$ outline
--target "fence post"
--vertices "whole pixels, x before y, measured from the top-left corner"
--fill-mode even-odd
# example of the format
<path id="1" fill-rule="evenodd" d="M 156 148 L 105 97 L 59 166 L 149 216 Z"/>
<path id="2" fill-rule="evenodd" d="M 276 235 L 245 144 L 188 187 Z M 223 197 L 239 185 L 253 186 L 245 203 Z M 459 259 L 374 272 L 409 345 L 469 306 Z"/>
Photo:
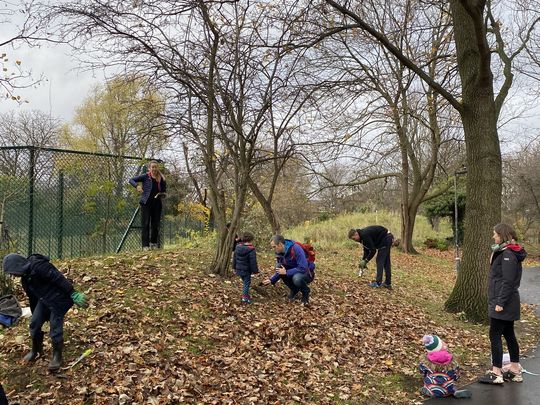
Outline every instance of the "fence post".
<path id="1" fill-rule="evenodd" d="M 61 259 L 63 255 L 63 221 L 64 217 L 63 213 L 64 203 L 64 174 L 63 170 L 59 170 L 58 199 L 58 203 L 59 205 L 58 210 L 57 233 L 57 238 L 58 242 L 57 249 L 57 253 L 58 259 Z"/>
<path id="2" fill-rule="evenodd" d="M 34 193 L 35 171 L 35 148 L 31 146 L 29 148 L 29 156 L 30 164 L 29 168 L 28 197 L 29 201 L 28 222 L 28 242 L 27 251 L 29 257 L 33 252 L 33 244 L 34 222 L 33 218 L 34 210 Z"/>

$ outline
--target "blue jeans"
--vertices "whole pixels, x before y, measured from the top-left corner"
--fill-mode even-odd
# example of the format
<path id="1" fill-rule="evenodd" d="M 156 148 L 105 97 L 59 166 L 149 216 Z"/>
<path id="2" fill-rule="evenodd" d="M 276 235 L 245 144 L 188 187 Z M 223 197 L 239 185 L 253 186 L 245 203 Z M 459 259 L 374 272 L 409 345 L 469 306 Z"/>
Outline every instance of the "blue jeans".
<path id="1" fill-rule="evenodd" d="M 34 309 L 29 327 L 31 337 L 33 338 L 39 336 L 42 326 L 48 319 L 50 323 L 50 331 L 49 335 L 53 343 L 57 343 L 63 340 L 63 324 L 65 313 L 58 313 L 52 311 L 40 300 Z"/>
<path id="2" fill-rule="evenodd" d="M 300 291 L 302 294 L 302 302 L 307 302 L 309 299 L 310 289 L 308 285 L 312 280 L 307 274 L 301 273 L 297 273 L 290 277 L 283 275 L 279 276 L 291 291 L 291 297 L 293 297 Z"/>
<path id="3" fill-rule="evenodd" d="M 245 276 L 241 276 L 241 277 L 243 284 L 243 296 L 249 296 L 249 292 L 251 281 L 251 275 L 247 275 Z"/>

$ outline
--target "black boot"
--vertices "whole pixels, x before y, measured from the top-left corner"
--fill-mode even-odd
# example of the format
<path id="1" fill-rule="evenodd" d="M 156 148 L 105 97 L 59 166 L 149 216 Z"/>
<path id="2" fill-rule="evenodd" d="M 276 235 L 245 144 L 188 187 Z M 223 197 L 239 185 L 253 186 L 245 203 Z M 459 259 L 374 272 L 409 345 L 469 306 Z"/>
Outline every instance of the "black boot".
<path id="1" fill-rule="evenodd" d="M 44 333 L 40 330 L 36 336 L 32 338 L 32 347 L 30 352 L 24 356 L 24 360 L 28 362 L 32 362 L 36 360 L 38 357 L 43 355 L 43 345 Z"/>
<path id="2" fill-rule="evenodd" d="M 62 353 L 64 344 L 63 340 L 58 342 L 54 342 L 52 343 L 53 349 L 53 353 L 52 358 L 48 366 L 48 370 L 52 372 L 55 372 L 59 370 L 62 363 Z"/>

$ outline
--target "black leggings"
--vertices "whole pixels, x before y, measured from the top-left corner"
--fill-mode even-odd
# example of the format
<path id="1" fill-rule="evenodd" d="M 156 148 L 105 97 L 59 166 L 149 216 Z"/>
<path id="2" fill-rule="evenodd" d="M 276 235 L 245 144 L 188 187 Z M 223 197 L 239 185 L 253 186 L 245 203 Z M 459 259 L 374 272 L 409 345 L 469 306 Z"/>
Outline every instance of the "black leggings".
<path id="1" fill-rule="evenodd" d="M 503 335 L 506 341 L 511 362 L 515 363 L 519 363 L 519 347 L 514 330 L 514 321 L 508 321 L 492 318 L 490 318 L 490 327 L 489 334 L 491 345 L 492 366 L 500 368 L 502 367 L 503 352 L 502 337 Z"/>
<path id="2" fill-rule="evenodd" d="M 140 204 L 141 210 L 141 223 L 142 229 L 141 233 L 142 245 L 144 247 L 149 247 L 150 243 L 154 244 L 158 243 L 160 221 L 161 217 L 162 205 L 161 200 L 151 200 L 144 204 Z"/>

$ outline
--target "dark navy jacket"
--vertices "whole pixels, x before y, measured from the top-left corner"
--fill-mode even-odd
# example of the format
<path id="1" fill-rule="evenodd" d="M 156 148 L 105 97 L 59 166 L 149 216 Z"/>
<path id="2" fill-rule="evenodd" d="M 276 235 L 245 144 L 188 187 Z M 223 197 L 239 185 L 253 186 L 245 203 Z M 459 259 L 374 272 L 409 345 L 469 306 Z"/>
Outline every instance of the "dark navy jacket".
<path id="1" fill-rule="evenodd" d="M 255 274 L 259 272 L 257 264 L 256 253 L 255 249 L 251 243 L 240 243 L 236 245 L 235 250 L 233 257 L 233 269 L 235 269 L 236 274 L 240 276 L 247 276 L 253 274 Z"/>
<path id="2" fill-rule="evenodd" d="M 508 245 L 505 249 L 494 252 L 491 259 L 491 269 L 489 274 L 488 301 L 488 315 L 492 318 L 509 321 L 515 321 L 520 319 L 520 302 L 519 289 L 522 272 L 522 262 L 525 258 L 527 254 L 519 245 Z M 503 311 L 497 312 L 494 310 L 496 305 L 503 307 Z"/>
<path id="3" fill-rule="evenodd" d="M 1 383 L 0 386 L 0 405 L 8 405 L 7 399 L 3 388 Z"/>
<path id="4" fill-rule="evenodd" d="M 31 309 L 33 312 L 39 300 L 54 313 L 64 314 L 73 306 L 73 301 L 70 296 L 74 290 L 73 286 L 49 261 L 48 257 L 38 254 L 34 254 L 28 257 L 28 263 L 23 267 L 24 273 L 21 277 L 22 286 L 29 298 Z"/>
<path id="5" fill-rule="evenodd" d="M 129 179 L 129 184 L 136 188 L 139 182 L 143 183 L 142 184 L 143 191 L 140 198 L 140 204 L 146 204 L 150 196 L 152 189 L 152 178 L 149 172 Z M 158 192 L 162 193 L 166 193 L 166 182 L 161 175 L 161 180 L 158 184 Z"/>
<path id="6" fill-rule="evenodd" d="M 292 277 L 298 273 L 307 274 L 312 281 L 314 278 L 315 263 L 308 261 L 305 253 L 301 246 L 300 246 L 291 240 L 285 240 L 285 251 L 281 254 L 276 254 L 276 258 L 277 264 L 279 264 L 285 268 L 287 277 Z M 270 279 L 273 285 L 280 279 L 280 274 L 276 272 Z"/>
<path id="7" fill-rule="evenodd" d="M 378 249 L 379 249 L 391 246 L 393 238 L 386 227 L 375 225 L 360 229 L 356 229 L 360 236 L 359 242 L 364 248 L 363 260 L 370 261 L 375 255 Z"/>

